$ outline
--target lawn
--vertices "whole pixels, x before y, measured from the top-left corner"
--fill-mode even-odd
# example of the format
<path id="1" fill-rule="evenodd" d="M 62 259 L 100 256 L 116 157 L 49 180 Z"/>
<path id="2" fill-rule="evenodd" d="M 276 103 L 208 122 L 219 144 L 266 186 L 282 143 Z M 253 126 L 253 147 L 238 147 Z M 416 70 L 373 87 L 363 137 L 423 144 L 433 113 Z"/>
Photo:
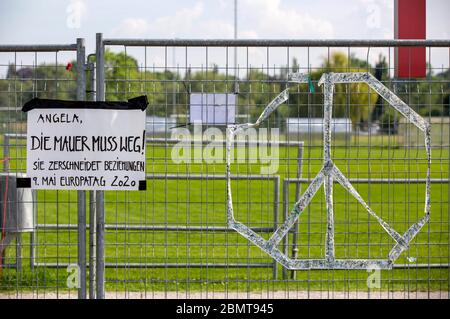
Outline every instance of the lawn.
<path id="1" fill-rule="evenodd" d="M 281 266 L 277 266 L 278 276 L 274 278 L 272 268 L 229 267 L 214 268 L 206 264 L 273 263 L 268 256 L 235 232 L 212 231 L 124 231 L 106 230 L 106 263 L 147 263 L 144 268 L 106 268 L 106 291 L 205 291 L 341 290 L 367 290 L 367 272 L 354 270 L 297 270 L 295 279 L 283 279 Z M 147 174 L 202 174 L 203 180 L 189 180 L 186 176 L 179 180 L 148 180 L 146 192 L 105 192 L 106 224 L 226 227 L 225 180 L 210 180 L 208 176 L 225 173 L 225 163 L 189 163 L 175 164 L 171 159 L 171 146 L 147 144 Z M 414 263 L 436 264 L 449 262 L 449 183 L 432 185 L 431 220 L 412 243 L 409 250 L 397 260 L 397 264 L 412 265 L 404 269 L 382 270 L 381 275 L 381 290 L 449 290 L 449 268 L 415 269 Z M 361 137 L 347 143 L 339 143 L 333 149 L 333 160 L 348 178 L 400 178 L 413 179 L 425 177 L 427 164 L 424 149 L 419 147 L 404 148 L 399 144 L 378 138 Z M 385 258 L 394 243 L 376 222 L 342 187 L 335 183 L 334 192 L 336 257 L 341 258 Z M 407 182 L 400 184 L 374 184 L 362 183 L 354 185 L 375 212 L 402 233 L 423 215 L 425 184 Z M 274 221 L 274 183 L 270 180 L 243 180 L 232 182 L 234 206 L 237 219 L 253 227 L 270 227 L 283 221 L 282 190 L 280 185 L 279 219 Z M 23 237 L 23 271 L 18 275 L 14 269 L 4 269 L 0 289 L 9 291 L 50 290 L 66 291 L 67 270 L 63 267 L 58 269 L 41 267 L 30 270 L 29 253 L 29 233 Z M 326 213 L 324 195 L 321 189 L 299 219 L 298 238 L 298 258 L 319 258 L 324 256 Z M 77 263 L 77 230 L 38 230 L 37 234 L 36 263 Z M 77 194 L 71 191 L 38 191 L 37 219 L 39 224 L 77 224 Z M 320 169 L 322 162 L 322 149 L 318 140 L 305 141 L 303 157 L 302 176 L 312 179 Z M 297 176 L 297 147 L 279 147 L 278 173 L 282 184 L 284 178 Z M 449 148 L 434 148 L 432 158 L 432 178 L 448 179 L 449 159 Z M 20 141 L 10 152 L 10 171 L 25 170 L 25 149 Z M 233 175 L 260 174 L 261 162 L 251 164 L 247 162 L 232 165 Z M 154 268 L 151 263 L 186 264 L 203 263 L 201 269 L 189 266 Z M 289 209 L 295 201 L 295 183 L 289 186 Z M 9 262 L 14 262 L 15 249 L 8 249 L 7 255 Z M 292 237 L 291 233 L 287 250 L 291 254 Z M 302 191 L 308 185 L 301 184 Z"/>

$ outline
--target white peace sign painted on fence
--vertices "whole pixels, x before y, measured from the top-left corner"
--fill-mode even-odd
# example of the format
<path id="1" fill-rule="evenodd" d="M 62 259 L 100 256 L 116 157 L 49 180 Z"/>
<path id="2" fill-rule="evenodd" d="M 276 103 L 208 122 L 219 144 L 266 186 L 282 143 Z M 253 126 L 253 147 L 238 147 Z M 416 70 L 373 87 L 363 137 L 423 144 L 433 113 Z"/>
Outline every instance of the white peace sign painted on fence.
<path id="1" fill-rule="evenodd" d="M 430 180 L 431 158 L 430 126 L 427 122 L 390 90 L 369 73 L 324 73 L 318 84 L 323 86 L 324 102 L 324 162 L 322 168 L 296 203 L 285 221 L 271 236 L 267 241 L 247 226 L 237 221 L 234 216 L 231 187 L 231 151 L 234 137 L 237 133 L 259 125 L 280 105 L 288 99 L 288 88 L 280 93 L 264 110 L 256 122 L 227 126 L 227 155 L 226 159 L 227 195 L 227 212 L 228 226 L 242 235 L 268 254 L 287 269 L 366 269 L 370 267 L 377 267 L 381 269 L 391 269 L 396 259 L 408 248 L 411 241 L 428 221 L 430 217 Z M 427 158 L 427 169 L 424 216 L 415 223 L 402 235 L 389 225 L 372 210 L 344 175 L 333 162 L 331 156 L 331 124 L 334 87 L 336 83 L 366 83 L 409 121 L 424 133 L 424 140 Z M 333 184 L 334 180 L 343 186 L 368 212 L 381 226 L 395 242 L 386 260 L 378 259 L 335 259 L 334 245 Z M 325 259 L 291 259 L 278 249 L 278 245 L 294 224 L 323 184 L 326 199 L 327 215 L 327 228 L 325 254 Z M 308 83 L 308 75 L 299 73 L 289 75 L 290 82 L 301 83 Z"/>

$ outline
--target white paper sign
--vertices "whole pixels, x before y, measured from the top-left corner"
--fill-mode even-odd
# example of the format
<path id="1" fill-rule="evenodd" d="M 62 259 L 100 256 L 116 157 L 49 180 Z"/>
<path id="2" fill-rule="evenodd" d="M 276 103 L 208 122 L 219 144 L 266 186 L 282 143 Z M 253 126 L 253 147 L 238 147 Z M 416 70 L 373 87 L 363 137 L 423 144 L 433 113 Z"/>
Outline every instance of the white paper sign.
<path id="1" fill-rule="evenodd" d="M 46 109 L 38 108 L 27 111 L 27 176 L 31 178 L 31 188 L 36 189 L 97 190 L 138 190 L 145 182 L 145 111 L 138 109 L 123 110 L 115 109 L 70 109 L 58 108 Z"/>
<path id="2" fill-rule="evenodd" d="M 190 93 L 190 123 L 200 122 L 204 124 L 235 124 L 236 106 L 236 94 L 220 93 Z"/>

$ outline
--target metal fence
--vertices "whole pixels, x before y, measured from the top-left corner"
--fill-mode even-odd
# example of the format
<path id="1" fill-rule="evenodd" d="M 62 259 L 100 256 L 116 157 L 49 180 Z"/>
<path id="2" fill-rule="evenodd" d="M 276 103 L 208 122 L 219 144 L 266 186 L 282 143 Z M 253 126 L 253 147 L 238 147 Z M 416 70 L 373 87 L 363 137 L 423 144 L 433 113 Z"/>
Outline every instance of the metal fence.
<path id="1" fill-rule="evenodd" d="M 85 54 L 84 39 L 77 39 L 76 43 L 60 45 L 0 45 L 1 73 L 0 85 L 1 121 L 3 157 L 2 162 L 6 178 L 1 181 L 7 185 L 9 180 L 14 180 L 25 168 L 26 155 L 22 136 L 26 131 L 24 114 L 20 110 L 25 102 L 34 97 L 60 99 L 85 100 L 85 78 L 84 68 Z M 3 250 L 1 284 L 1 289 L 9 295 L 20 297 L 31 291 L 34 296 L 45 296 L 48 292 L 58 297 L 61 287 L 61 283 L 66 276 L 60 272 L 47 274 L 47 269 L 36 269 L 33 262 L 41 262 L 66 260 L 73 264 L 80 265 L 82 275 L 85 268 L 84 254 L 76 252 L 86 251 L 85 226 L 83 222 L 86 212 L 83 204 L 85 200 L 84 191 L 77 194 L 61 192 L 33 191 L 32 213 L 35 219 L 51 220 L 60 225 L 60 218 L 78 221 L 78 233 L 67 236 L 58 227 L 52 232 L 41 232 L 34 228 L 16 236 L 16 249 L 14 257 L 8 248 Z M 5 191 L 2 195 L 2 217 L 4 222 L 8 213 L 6 203 L 15 199 L 9 199 Z M 2 244 L 9 231 L 2 222 Z M 80 298 L 84 297 L 83 288 L 74 294 Z M 11 261 L 15 263 L 14 271 L 9 267 Z M 22 240 L 29 235 L 29 245 Z M 83 285 L 86 279 L 82 276 L 79 281 Z M 67 295 L 72 296 L 75 292 L 69 291 Z M 63 241 L 58 240 L 63 237 Z"/>
<path id="2" fill-rule="evenodd" d="M 109 100 L 122 100 L 145 94 L 149 99 L 146 168 L 149 189 L 143 192 L 91 192 L 39 191 L 34 195 L 35 225 L 28 244 L 17 236 L 16 250 L 6 249 L 0 293 L 11 297 L 107 298 L 222 297 L 327 298 L 338 297 L 400 298 L 449 297 L 449 172 L 450 163 L 448 117 L 450 41 L 431 40 L 162 40 L 104 39 L 97 33 L 95 63 L 86 61 L 83 40 L 69 46 L 0 46 L 0 54 L 11 54 L 0 80 L 3 134 L 4 171 L 11 174 L 25 171 L 24 117 L 19 108 L 33 96 L 66 99 L 84 99 Z M 268 239 L 284 221 L 323 164 L 323 128 L 320 121 L 324 114 L 322 92 L 317 82 L 325 72 L 370 72 L 430 123 L 432 139 L 431 190 L 431 219 L 390 270 L 323 269 L 287 270 L 227 225 L 225 131 L 224 125 L 205 124 L 199 128 L 189 121 L 191 93 L 236 94 L 236 123 L 254 122 L 267 104 L 285 89 L 289 89 L 289 98 L 256 132 L 257 144 L 249 138 L 241 144 L 245 160 L 233 162 L 231 186 L 236 219 Z M 344 119 L 341 132 L 334 126 L 331 157 L 372 209 L 401 234 L 423 214 L 427 157 L 419 133 L 363 84 L 342 84 L 335 87 L 333 117 Z M 385 258 L 394 242 L 349 193 L 336 184 L 334 188 L 335 250 L 340 259 Z M 306 210 L 279 245 L 284 254 L 295 259 L 324 258 L 327 232 L 327 204 L 323 193 L 318 192 Z M 395 79 L 394 58 L 396 47 L 426 46 L 428 71 L 426 79 Z M 287 81 L 290 72 L 307 73 L 309 84 L 297 84 Z M 188 147 L 188 156 L 182 161 L 174 160 L 176 145 Z M 22 62 L 19 52 L 31 52 L 30 62 Z M 207 158 L 208 147 L 217 146 L 212 160 Z M 71 274 L 79 274 L 76 287 L 70 286 Z M 180 144 L 180 133 L 191 137 L 188 143 Z M 83 61 L 71 72 L 67 62 Z M 44 52 L 52 52 L 53 56 L 37 59 Z M 72 56 L 61 58 L 61 51 L 69 51 Z M 274 171 L 261 170 L 267 166 L 275 167 Z M 267 149 L 260 148 L 267 141 Z"/>

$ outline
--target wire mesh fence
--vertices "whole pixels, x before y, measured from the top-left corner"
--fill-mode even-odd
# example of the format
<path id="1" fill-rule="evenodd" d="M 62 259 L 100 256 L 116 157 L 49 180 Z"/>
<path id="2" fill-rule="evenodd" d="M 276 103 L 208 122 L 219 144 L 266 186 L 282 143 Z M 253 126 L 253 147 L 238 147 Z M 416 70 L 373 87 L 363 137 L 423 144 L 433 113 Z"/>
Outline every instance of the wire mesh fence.
<path id="1" fill-rule="evenodd" d="M 65 45 L 4 45 L 0 46 L 0 71 L 1 75 L 0 86 L 2 157 L 3 172 L 2 177 L 2 220 L 0 224 L 2 228 L 1 294 L 16 298 L 35 296 L 45 298 L 49 294 L 58 297 L 67 280 L 67 272 L 63 269 L 49 270 L 45 264 L 65 262 L 76 265 L 78 261 L 78 232 L 68 232 L 57 227 L 50 231 L 35 226 L 39 223 L 61 225 L 61 221 L 77 222 L 77 193 L 63 191 L 57 192 L 20 190 L 15 188 L 17 179 L 25 172 L 26 160 L 25 144 L 26 115 L 20 110 L 24 103 L 35 97 L 53 99 L 83 99 L 84 86 L 82 83 L 83 77 L 78 75 L 77 57 L 84 53 L 84 42 L 80 39 L 77 43 Z M 64 294 L 74 298 L 78 295 L 77 291 L 64 290 Z M 18 223 L 10 223 L 16 219 L 30 220 L 30 224 Z M 14 241 L 8 245 L 9 239 Z M 43 267 L 37 266 L 44 263 Z M 84 56 L 80 60 L 84 62 Z"/>
<path id="2" fill-rule="evenodd" d="M 184 298 L 188 297 L 295 298 L 449 298 L 449 270 L 449 116 L 449 41 L 404 42 L 400 41 L 374 41 L 142 40 L 104 39 L 98 34 L 95 67 L 83 60 L 85 78 L 77 70 L 77 45 L 71 45 L 68 53 L 57 48 L 40 52 L 38 47 L 25 54 L 11 48 L 3 52 L 0 88 L 3 159 L 4 171 L 11 176 L 25 171 L 25 117 L 19 109 L 31 97 L 120 101 L 141 95 L 148 97 L 146 128 L 146 191 L 89 192 L 89 196 L 71 191 L 37 191 L 33 193 L 34 228 L 8 247 L 2 265 L 1 295 L 11 297 L 75 297 Z M 324 164 L 324 96 L 319 81 L 324 73 L 370 73 L 431 125 L 431 218 L 390 269 L 335 269 L 331 266 L 321 269 L 288 270 L 229 225 L 227 201 L 226 127 L 231 124 L 254 123 L 267 105 L 287 88 L 290 96 L 261 125 L 237 137 L 231 152 L 231 188 L 235 218 L 267 241 L 287 219 L 294 205 L 303 195 Z M 364 83 L 347 83 L 334 86 L 331 128 L 331 159 L 374 212 L 401 235 L 424 215 L 428 160 L 422 133 Z M 358 200 L 340 184 L 333 183 L 334 254 L 339 259 L 386 259 L 396 242 Z M 322 259 L 327 257 L 329 218 L 325 193 L 320 188 L 276 249 L 290 258 L 300 260 Z M 423 79 L 399 79 L 394 76 L 395 48 L 412 44 L 425 46 L 427 51 L 427 76 Z M 308 81 L 302 84 L 289 81 L 289 73 L 303 73 Z M 226 106 L 224 116 L 213 108 Z M 195 107 L 200 107 L 200 121 L 195 118 Z"/>

